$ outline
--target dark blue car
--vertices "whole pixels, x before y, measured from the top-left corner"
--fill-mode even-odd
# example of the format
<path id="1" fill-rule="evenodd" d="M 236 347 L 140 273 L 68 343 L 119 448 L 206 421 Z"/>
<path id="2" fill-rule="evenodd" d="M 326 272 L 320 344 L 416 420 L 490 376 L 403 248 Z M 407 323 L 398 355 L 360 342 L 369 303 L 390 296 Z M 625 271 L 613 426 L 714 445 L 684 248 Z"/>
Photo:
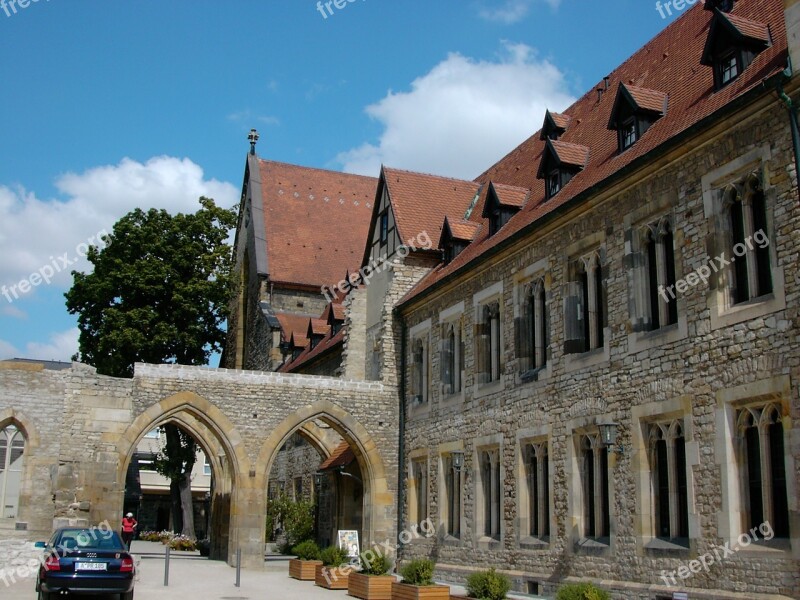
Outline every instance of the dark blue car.
<path id="1" fill-rule="evenodd" d="M 42 559 L 36 584 L 39 600 L 50 600 L 61 593 L 82 594 L 120 594 L 121 600 L 134 600 L 134 562 L 117 532 L 94 527 L 88 528 L 59 528 L 47 543 L 40 542 L 36 545 L 46 551 Z"/>

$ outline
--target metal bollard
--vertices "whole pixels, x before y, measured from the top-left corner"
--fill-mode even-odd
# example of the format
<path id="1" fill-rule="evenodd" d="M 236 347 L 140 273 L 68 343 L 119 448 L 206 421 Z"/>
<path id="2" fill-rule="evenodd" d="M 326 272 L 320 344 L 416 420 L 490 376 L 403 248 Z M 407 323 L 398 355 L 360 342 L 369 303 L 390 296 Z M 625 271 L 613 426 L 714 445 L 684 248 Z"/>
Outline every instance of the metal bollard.
<path id="1" fill-rule="evenodd" d="M 241 575 L 241 549 L 237 547 L 236 558 L 236 578 L 235 587 L 240 587 Z"/>
<path id="2" fill-rule="evenodd" d="M 169 585 L 169 574 L 170 552 L 170 547 L 167 545 L 166 547 L 165 562 L 164 585 L 165 587 Z"/>

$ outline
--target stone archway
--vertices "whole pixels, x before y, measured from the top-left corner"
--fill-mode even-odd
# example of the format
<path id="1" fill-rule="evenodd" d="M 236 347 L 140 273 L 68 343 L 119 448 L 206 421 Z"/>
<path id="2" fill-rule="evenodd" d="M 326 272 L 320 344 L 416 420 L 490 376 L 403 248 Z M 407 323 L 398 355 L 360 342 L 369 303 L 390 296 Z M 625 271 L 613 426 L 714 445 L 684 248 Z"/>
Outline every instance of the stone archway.
<path id="1" fill-rule="evenodd" d="M 342 438 L 346 440 L 353 450 L 363 475 L 363 487 L 364 517 L 362 546 L 366 547 L 392 539 L 395 525 L 392 519 L 386 517 L 393 509 L 394 495 L 389 492 L 389 484 L 385 466 L 374 440 L 365 427 L 342 407 L 327 400 L 320 400 L 310 405 L 300 408 L 277 425 L 263 444 L 255 464 L 256 482 L 266 491 L 268 477 L 277 453 L 282 446 L 291 435 L 313 420 L 323 421 L 336 430 Z M 262 529 L 262 536 L 265 532 L 265 525 Z"/>
<path id="2" fill-rule="evenodd" d="M 140 440 L 152 429 L 167 423 L 177 424 L 191 434 L 208 457 L 216 480 L 212 501 L 212 557 L 224 558 L 231 562 L 235 553 L 237 525 L 235 516 L 233 496 L 244 473 L 249 473 L 249 459 L 238 431 L 219 409 L 194 392 L 181 392 L 154 404 L 137 417 L 123 435 L 117 446 L 119 455 L 117 481 L 124 481 L 129 464 Z M 119 502 L 120 518 L 122 510 Z"/>

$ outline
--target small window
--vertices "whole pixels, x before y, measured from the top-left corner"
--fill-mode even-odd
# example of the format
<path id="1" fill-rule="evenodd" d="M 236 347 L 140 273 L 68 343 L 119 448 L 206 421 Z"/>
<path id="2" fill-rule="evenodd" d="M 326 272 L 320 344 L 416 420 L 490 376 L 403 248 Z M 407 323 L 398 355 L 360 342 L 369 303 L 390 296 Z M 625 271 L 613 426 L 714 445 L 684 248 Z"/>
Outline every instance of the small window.
<path id="1" fill-rule="evenodd" d="M 719 79 L 722 85 L 726 85 L 735 79 L 739 74 L 739 66 L 737 54 L 735 51 L 730 51 L 729 53 L 720 58 L 718 67 L 720 71 Z"/>
<path id="2" fill-rule="evenodd" d="M 206 476 L 210 476 L 212 473 L 212 468 L 209 462 L 208 457 L 204 455 L 203 474 Z"/>
<path id="3" fill-rule="evenodd" d="M 555 196 L 561 189 L 561 175 L 558 169 L 551 171 L 548 181 L 548 187 L 547 194 L 548 198 Z"/>
<path id="4" fill-rule="evenodd" d="M 620 138 L 621 136 L 620 145 L 621 149 L 626 149 L 633 145 L 638 139 L 637 123 L 635 117 L 631 117 L 624 121 L 620 131 Z"/>
<path id="5" fill-rule="evenodd" d="M 389 217 L 388 213 L 386 211 L 380 214 L 380 224 L 379 222 L 380 230 L 380 241 L 381 245 L 385 245 L 388 241 Z"/>

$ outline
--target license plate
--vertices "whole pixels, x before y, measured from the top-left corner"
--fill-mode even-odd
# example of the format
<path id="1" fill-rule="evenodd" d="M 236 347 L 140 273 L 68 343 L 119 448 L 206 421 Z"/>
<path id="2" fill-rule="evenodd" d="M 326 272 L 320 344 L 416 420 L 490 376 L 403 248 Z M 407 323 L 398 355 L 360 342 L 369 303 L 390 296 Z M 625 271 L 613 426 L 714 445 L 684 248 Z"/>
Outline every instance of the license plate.
<path id="1" fill-rule="evenodd" d="M 107 571 L 107 563 L 80 562 L 76 562 L 75 567 L 76 571 Z"/>

